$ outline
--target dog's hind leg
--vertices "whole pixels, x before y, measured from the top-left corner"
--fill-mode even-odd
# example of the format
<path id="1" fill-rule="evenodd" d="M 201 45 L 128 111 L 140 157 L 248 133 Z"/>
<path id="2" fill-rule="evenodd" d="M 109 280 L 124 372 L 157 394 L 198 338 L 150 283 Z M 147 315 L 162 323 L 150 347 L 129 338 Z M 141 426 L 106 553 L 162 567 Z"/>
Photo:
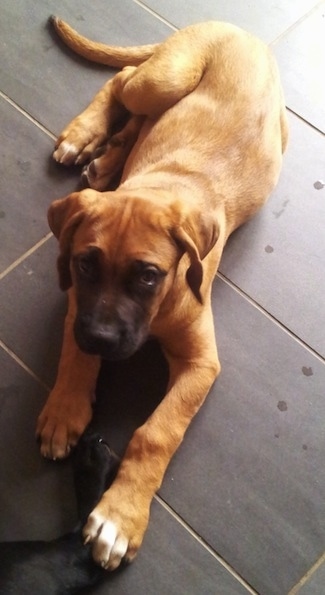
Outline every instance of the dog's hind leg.
<path id="1" fill-rule="evenodd" d="M 153 119 L 157 118 L 196 88 L 204 74 L 209 58 L 209 48 L 215 39 L 216 33 L 214 24 L 206 24 L 204 38 L 199 38 L 197 25 L 176 32 L 157 48 L 154 54 L 146 61 L 137 67 L 127 66 L 113 78 L 113 92 L 118 100 L 133 114 L 146 116 Z"/>
<path id="2" fill-rule="evenodd" d="M 102 152 L 91 161 L 89 165 L 85 167 L 82 177 L 85 184 L 94 189 L 100 191 L 106 190 L 118 185 L 126 161 L 138 137 L 143 121 L 143 116 L 131 116 L 123 129 L 111 137 Z"/>
<path id="3" fill-rule="evenodd" d="M 117 122 L 128 118 L 128 111 L 115 98 L 112 92 L 112 80 L 109 80 L 99 92 L 95 96 L 87 108 L 70 122 L 58 137 L 53 155 L 54 159 L 58 162 L 66 165 L 79 164 L 84 164 L 89 160 L 96 149 L 104 144 L 112 133 L 112 130 Z"/>
<path id="4" fill-rule="evenodd" d="M 209 53 L 208 49 L 215 40 L 216 34 L 215 25 L 211 24 L 205 25 L 205 39 L 198 41 L 199 31 L 198 26 L 191 26 L 174 34 L 158 47 L 150 58 L 138 66 L 127 66 L 104 85 L 86 109 L 66 127 L 58 138 L 53 156 L 55 160 L 66 165 L 86 163 L 98 147 L 102 146 L 111 135 L 114 123 L 129 114 L 157 118 L 196 88 L 206 69 Z"/>

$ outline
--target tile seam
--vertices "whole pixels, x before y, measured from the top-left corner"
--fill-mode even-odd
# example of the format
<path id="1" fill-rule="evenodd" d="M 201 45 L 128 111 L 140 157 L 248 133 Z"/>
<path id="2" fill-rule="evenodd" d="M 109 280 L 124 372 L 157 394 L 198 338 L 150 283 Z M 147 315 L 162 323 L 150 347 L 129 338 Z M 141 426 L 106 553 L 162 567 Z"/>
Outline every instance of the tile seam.
<path id="1" fill-rule="evenodd" d="M 0 281 L 13 270 L 18 266 L 32 254 L 39 248 L 44 244 L 53 236 L 53 232 L 50 232 L 40 240 L 12 263 L 3 271 L 0 274 Z"/>
<path id="2" fill-rule="evenodd" d="M 229 564 L 207 543 L 174 511 L 172 507 L 165 502 L 157 493 L 154 498 L 187 532 L 214 558 L 219 562 L 222 567 L 228 571 L 231 576 L 235 579 L 252 595 L 259 595 L 258 592 L 253 589 L 235 570 L 230 564 Z"/>
<path id="3" fill-rule="evenodd" d="M 299 337 L 292 331 L 271 314 L 256 301 L 223 274 L 218 271 L 217 275 L 224 283 L 230 287 L 251 305 L 277 326 L 284 332 L 288 335 L 296 342 L 305 349 L 319 361 L 324 364 L 325 362 L 325 358 L 321 356 L 318 352 L 311 347 Z"/>
<path id="4" fill-rule="evenodd" d="M 19 106 L 16 102 L 7 95 L 4 92 L 0 91 L 0 97 L 14 108 L 31 122 L 39 129 L 53 140 L 57 140 L 57 137 L 43 125 L 23 108 Z"/>
<path id="5" fill-rule="evenodd" d="M 268 45 L 273 48 L 274 45 L 280 41 L 304 21 L 308 18 L 315 12 L 316 12 L 321 5 L 322 5 L 324 0 L 319 0 L 312 8 L 305 13 L 293 23 L 284 31 L 278 35 L 275 39 L 271 41 Z"/>
<path id="6" fill-rule="evenodd" d="M 33 372 L 29 366 L 23 362 L 0 338 L 0 348 L 2 348 L 4 352 L 8 355 L 25 371 L 44 389 L 48 392 L 50 391 L 50 388 Z"/>
<path id="7" fill-rule="evenodd" d="M 237 572 L 202 539 L 178 514 L 157 494 L 156 494 L 153 499 L 160 505 L 185 529 L 211 556 L 218 561 L 223 568 L 228 571 L 231 576 L 235 579 L 252 595 L 259 595 Z M 8 355 L 44 389 L 49 393 L 50 389 L 14 352 L 0 339 L 0 348 Z"/>
<path id="8" fill-rule="evenodd" d="M 133 0 L 135 4 L 139 6 L 144 10 L 153 16 L 172 29 L 172 30 L 176 31 L 179 29 L 169 21 L 157 13 L 155 11 L 145 4 L 140 0 Z"/>
<path id="9" fill-rule="evenodd" d="M 302 122 L 308 126 L 313 130 L 318 133 L 324 137 L 325 136 L 325 132 L 320 128 L 314 124 L 309 121 L 296 111 L 292 108 L 287 105 L 286 104 L 286 109 L 293 115 L 299 119 Z"/>
<path id="10" fill-rule="evenodd" d="M 288 595 L 298 595 L 300 588 L 304 586 L 308 581 L 320 567 L 321 565 L 325 563 L 325 551 L 320 557 L 298 582 L 289 592 Z"/>

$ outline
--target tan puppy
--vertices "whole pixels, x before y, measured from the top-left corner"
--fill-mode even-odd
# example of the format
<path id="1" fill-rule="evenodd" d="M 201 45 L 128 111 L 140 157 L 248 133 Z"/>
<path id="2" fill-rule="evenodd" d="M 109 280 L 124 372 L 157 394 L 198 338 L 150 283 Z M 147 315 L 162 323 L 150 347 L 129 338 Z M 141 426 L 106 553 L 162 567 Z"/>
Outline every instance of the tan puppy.
<path id="1" fill-rule="evenodd" d="M 190 421 L 201 405 L 220 369 L 216 347 L 210 300 L 211 285 L 228 235 L 262 206 L 277 182 L 287 138 L 287 126 L 282 92 L 276 65 L 267 47 L 252 36 L 229 24 L 211 22 L 192 26 L 174 34 L 162 44 L 137 48 L 114 48 L 93 43 L 81 37 L 60 20 L 53 21 L 59 33 L 72 48 L 89 59 L 117 66 L 129 65 L 104 86 L 87 109 L 64 130 L 56 144 L 55 159 L 66 164 L 88 161 L 95 149 L 111 137 L 112 126 L 120 121 L 121 130 L 111 141 L 104 155 L 91 162 L 85 173 L 92 188 L 53 203 L 49 211 L 49 224 L 60 243 L 58 266 L 62 289 L 69 290 L 69 309 L 65 324 L 64 340 L 57 381 L 39 418 L 37 430 L 43 456 L 58 458 L 66 456 L 90 420 L 93 395 L 101 358 L 116 359 L 128 357 L 151 335 L 159 338 L 169 365 L 170 377 L 166 396 L 144 425 L 136 430 L 125 453 L 117 478 L 88 519 L 84 532 L 87 541 L 92 540 L 94 558 L 106 568 L 115 569 L 123 559 L 132 560 L 141 544 L 147 526 L 151 501 L 161 482 L 170 459 L 182 440 Z M 115 191 L 98 193 L 120 173 L 122 181 Z"/>

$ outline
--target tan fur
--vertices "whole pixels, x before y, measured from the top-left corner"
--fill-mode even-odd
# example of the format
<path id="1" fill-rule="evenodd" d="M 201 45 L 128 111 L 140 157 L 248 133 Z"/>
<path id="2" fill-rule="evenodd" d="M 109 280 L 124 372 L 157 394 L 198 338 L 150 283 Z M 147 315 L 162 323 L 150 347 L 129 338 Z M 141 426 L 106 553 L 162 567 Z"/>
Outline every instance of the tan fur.
<path id="1" fill-rule="evenodd" d="M 60 18 L 53 16 L 50 19 L 57 33 L 65 43 L 69 47 L 75 52 L 85 58 L 91 61 L 117 68 L 121 68 L 127 65 L 137 65 L 148 59 L 154 52 L 158 44 L 151 44 L 145 46 L 131 47 L 127 47 L 108 46 L 105 44 L 94 42 L 86 38 L 81 35 Z"/>
<path id="2" fill-rule="evenodd" d="M 117 479 L 90 516 L 85 529 L 85 537 L 94 542 L 93 552 L 96 560 L 111 569 L 119 565 L 122 558 L 133 559 L 140 545 L 148 522 L 151 499 L 160 485 L 170 459 L 182 440 L 189 423 L 201 405 L 220 369 L 215 340 L 210 300 L 211 287 L 228 235 L 262 206 L 277 182 L 287 141 L 286 115 L 277 67 L 268 49 L 263 43 L 232 25 L 212 22 L 193 26 L 176 33 L 161 44 L 147 48 L 118 49 L 85 40 L 60 21 L 55 21 L 56 30 L 71 47 L 85 57 L 112 65 L 126 65 L 95 97 L 89 107 L 69 124 L 59 137 L 54 154 L 56 160 L 66 164 L 86 161 L 105 140 L 110 140 L 108 151 L 91 162 L 85 174 L 92 188 L 53 203 L 49 211 L 49 224 L 60 241 L 59 271 L 62 288 L 69 289 L 69 308 L 57 381 L 39 418 L 37 432 L 42 441 L 41 452 L 48 457 L 65 457 L 91 417 L 91 400 L 99 367 L 99 357 L 83 353 L 76 344 L 72 330 L 77 313 L 76 299 L 79 289 L 73 260 L 90 246 L 95 246 L 101 256 L 106 277 L 103 285 L 107 299 L 113 300 L 112 286 L 117 293 L 128 266 L 136 259 L 152 262 L 168 272 L 146 311 L 150 332 L 159 339 L 169 364 L 170 378 L 166 396 L 144 425 L 136 430 L 125 453 Z M 119 170 L 123 176 L 116 191 L 102 192 Z M 111 139 L 111 130 L 117 120 L 127 116 L 123 129 Z"/>

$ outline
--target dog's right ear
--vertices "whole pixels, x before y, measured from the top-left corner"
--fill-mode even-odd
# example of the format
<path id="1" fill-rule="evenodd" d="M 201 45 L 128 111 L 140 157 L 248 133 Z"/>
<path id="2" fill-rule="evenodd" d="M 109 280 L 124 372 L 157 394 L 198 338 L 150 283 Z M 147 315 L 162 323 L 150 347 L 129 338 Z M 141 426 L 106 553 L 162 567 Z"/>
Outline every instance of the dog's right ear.
<path id="1" fill-rule="evenodd" d="M 72 283 L 70 268 L 70 262 L 71 248 L 73 236 L 77 228 L 84 218 L 90 205 L 94 205 L 98 197 L 95 191 L 87 189 L 81 192 L 76 192 L 71 194 L 65 198 L 54 201 L 49 208 L 48 213 L 48 221 L 50 229 L 59 241 L 60 249 L 60 253 L 57 262 L 60 288 L 65 291 L 71 287 Z"/>
<path id="2" fill-rule="evenodd" d="M 190 265 L 186 273 L 186 280 L 191 290 L 198 301 L 202 304 L 202 299 L 200 289 L 203 279 L 203 268 L 202 261 L 215 245 L 219 236 L 219 223 L 216 214 L 207 215 L 196 209 L 191 209 L 193 210 L 181 219 L 179 224 L 172 229 L 171 234 L 174 240 L 189 257 L 190 261 Z M 174 213 L 177 211 L 174 206 Z M 177 219 L 175 214 L 175 221 Z"/>

